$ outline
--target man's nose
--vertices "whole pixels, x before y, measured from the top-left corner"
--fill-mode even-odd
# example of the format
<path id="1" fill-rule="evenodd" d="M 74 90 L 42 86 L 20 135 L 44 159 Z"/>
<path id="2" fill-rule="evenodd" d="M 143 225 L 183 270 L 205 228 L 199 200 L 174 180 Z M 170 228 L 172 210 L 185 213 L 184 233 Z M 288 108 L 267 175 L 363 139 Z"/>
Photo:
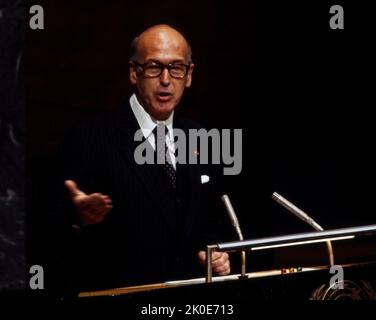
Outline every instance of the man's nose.
<path id="1" fill-rule="evenodd" d="M 164 69 L 161 74 L 160 77 L 160 81 L 162 85 L 167 86 L 170 84 L 171 80 L 171 78 L 169 72 L 167 68 L 164 68 Z"/>

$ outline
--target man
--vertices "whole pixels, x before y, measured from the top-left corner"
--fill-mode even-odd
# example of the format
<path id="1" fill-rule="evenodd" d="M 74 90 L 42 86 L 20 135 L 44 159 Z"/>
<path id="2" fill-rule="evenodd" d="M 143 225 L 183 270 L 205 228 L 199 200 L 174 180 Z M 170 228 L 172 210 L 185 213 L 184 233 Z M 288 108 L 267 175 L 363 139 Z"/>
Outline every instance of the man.
<path id="1" fill-rule="evenodd" d="M 76 213 L 72 223 L 77 232 L 79 243 L 79 273 L 78 278 L 80 290 L 106 288 L 200 276 L 204 275 L 205 252 L 205 244 L 228 240 L 223 227 L 226 218 L 223 210 L 214 207 L 220 205 L 220 194 L 215 192 L 215 178 L 209 169 L 201 165 L 183 165 L 175 162 L 173 128 L 179 128 L 185 132 L 198 126 L 174 116 L 174 111 L 181 99 L 185 89 L 191 86 L 193 68 L 190 46 L 181 33 L 168 25 L 157 25 L 146 30 L 133 41 L 130 65 L 130 80 L 136 89 L 130 100 L 130 105 L 123 106 L 112 114 L 94 120 L 83 126 L 71 136 L 64 149 L 64 180 Z M 166 143 L 167 148 L 165 164 L 139 165 L 135 162 L 134 153 L 137 143 L 133 135 L 141 128 L 144 139 L 155 149 Z M 220 276 L 230 274 L 230 261 L 227 253 L 213 253 L 213 271 Z M 158 143 L 160 135 L 155 133 L 158 126 L 166 133 L 163 143 Z"/>

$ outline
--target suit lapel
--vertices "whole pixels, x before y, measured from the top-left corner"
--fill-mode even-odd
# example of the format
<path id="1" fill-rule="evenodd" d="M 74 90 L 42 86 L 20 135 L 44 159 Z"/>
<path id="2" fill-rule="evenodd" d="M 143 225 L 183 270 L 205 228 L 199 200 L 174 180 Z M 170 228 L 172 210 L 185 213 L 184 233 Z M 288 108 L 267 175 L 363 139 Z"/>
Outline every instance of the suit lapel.
<path id="1" fill-rule="evenodd" d="M 182 238 L 186 238 L 190 233 L 195 222 L 199 211 L 200 195 L 200 172 L 198 164 L 194 165 L 186 164 L 184 165 L 188 167 L 188 185 L 190 197 L 187 202 L 187 215 L 185 219 L 185 223 L 183 225 L 183 231 L 181 234 Z M 190 159 L 188 154 L 189 150 L 188 146 L 189 146 L 188 140 L 189 134 L 189 129 L 180 118 L 176 117 L 174 120 L 174 128 L 182 129 L 185 133 L 187 138 L 186 144 L 187 142 L 187 159 Z M 185 166 L 181 164 L 177 164 L 177 169 L 178 171 L 180 166 Z"/>
<path id="2" fill-rule="evenodd" d="M 114 143 L 135 174 L 143 184 L 149 195 L 145 198 L 151 199 L 155 206 L 156 210 L 156 214 L 160 214 L 168 226 L 173 230 L 175 230 L 176 222 L 176 218 L 174 214 L 174 208 L 171 201 L 171 189 L 166 187 L 158 182 L 167 181 L 167 177 L 158 165 L 143 164 L 145 165 L 138 165 L 134 159 L 134 151 L 140 142 L 134 141 L 134 134 L 140 128 L 134 115 L 129 105 L 125 105 L 115 113 L 114 122 Z"/>

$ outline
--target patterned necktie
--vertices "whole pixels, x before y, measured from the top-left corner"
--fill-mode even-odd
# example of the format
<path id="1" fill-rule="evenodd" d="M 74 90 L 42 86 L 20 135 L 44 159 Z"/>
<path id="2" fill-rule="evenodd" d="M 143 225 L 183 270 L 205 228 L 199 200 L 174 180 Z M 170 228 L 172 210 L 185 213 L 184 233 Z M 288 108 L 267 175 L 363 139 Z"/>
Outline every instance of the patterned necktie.
<path id="1" fill-rule="evenodd" d="M 169 178 L 173 188 L 176 189 L 176 172 L 172 164 L 171 158 L 166 143 L 166 137 L 168 130 L 164 123 L 161 122 L 154 128 L 153 133 L 155 138 L 156 146 L 156 150 L 157 164 L 161 164 L 164 170 Z"/>

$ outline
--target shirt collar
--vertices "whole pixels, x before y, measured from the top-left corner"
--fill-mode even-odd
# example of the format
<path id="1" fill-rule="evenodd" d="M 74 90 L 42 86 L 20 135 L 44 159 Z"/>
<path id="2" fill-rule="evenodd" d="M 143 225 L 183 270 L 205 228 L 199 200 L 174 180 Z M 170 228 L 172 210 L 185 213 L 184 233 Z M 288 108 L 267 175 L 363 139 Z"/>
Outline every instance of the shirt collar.
<path id="1" fill-rule="evenodd" d="M 171 140 L 173 136 L 173 116 L 174 112 L 173 111 L 167 120 L 163 121 L 159 121 L 153 118 L 144 108 L 139 102 L 135 93 L 130 98 L 130 103 L 132 110 L 141 129 L 145 138 L 148 139 L 151 134 L 153 130 L 159 122 L 164 122 L 168 130 L 168 135 Z"/>

